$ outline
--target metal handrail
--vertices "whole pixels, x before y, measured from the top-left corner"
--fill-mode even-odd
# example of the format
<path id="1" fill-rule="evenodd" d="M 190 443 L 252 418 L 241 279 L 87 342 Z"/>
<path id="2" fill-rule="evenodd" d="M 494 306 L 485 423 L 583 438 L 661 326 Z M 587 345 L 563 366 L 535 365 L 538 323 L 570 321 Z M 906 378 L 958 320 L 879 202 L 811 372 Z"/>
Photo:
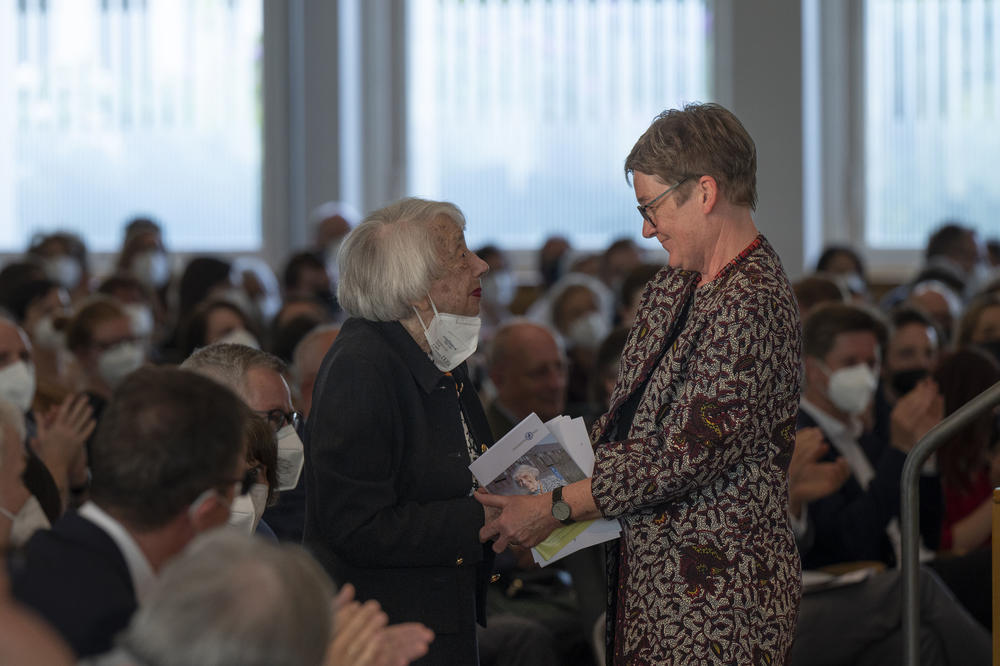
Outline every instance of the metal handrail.
<path id="1" fill-rule="evenodd" d="M 919 598 L 918 589 L 919 561 L 919 480 L 922 466 L 934 451 L 957 434 L 983 413 L 1000 404 L 1000 381 L 974 398 L 930 430 L 913 448 L 907 456 L 903 469 L 901 485 L 901 520 L 902 536 L 901 573 L 903 580 L 903 617 L 904 663 L 908 666 L 919 666 Z"/>

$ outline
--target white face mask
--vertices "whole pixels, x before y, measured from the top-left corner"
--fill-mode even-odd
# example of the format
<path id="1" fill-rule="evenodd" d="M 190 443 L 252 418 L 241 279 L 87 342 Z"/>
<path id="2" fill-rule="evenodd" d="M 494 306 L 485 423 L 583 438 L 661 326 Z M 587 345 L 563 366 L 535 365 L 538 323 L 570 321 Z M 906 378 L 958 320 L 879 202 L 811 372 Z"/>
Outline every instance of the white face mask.
<path id="1" fill-rule="evenodd" d="M 129 374 L 140 367 L 146 358 L 143 348 L 135 342 L 123 342 L 100 354 L 98 361 L 98 371 L 103 380 L 112 388 L 116 386 Z"/>
<path id="2" fill-rule="evenodd" d="M 76 260 L 69 256 L 61 255 L 61 256 L 45 259 L 43 265 L 47 277 L 67 289 L 73 289 L 79 284 L 82 273 L 82 269 L 80 265 Z"/>
<path id="3" fill-rule="evenodd" d="M 828 380 L 827 395 L 833 404 L 846 414 L 855 415 L 862 413 L 871 401 L 877 385 L 877 378 L 872 369 L 865 362 L 848 367 L 839 369 L 831 372 L 827 368 Z"/>
<path id="4" fill-rule="evenodd" d="M 0 399 L 5 400 L 15 405 L 22 412 L 26 412 L 30 409 L 36 388 L 36 379 L 33 365 L 22 360 L 13 363 L 0 370 Z"/>
<path id="5" fill-rule="evenodd" d="M 471 317 L 438 312 L 435 305 L 431 299 L 434 316 L 428 326 L 424 326 L 419 314 L 414 308 L 429 344 L 434 365 L 443 372 L 449 372 L 459 365 L 476 351 L 481 323 L 480 317 Z"/>
<path id="6" fill-rule="evenodd" d="M 304 465 L 304 447 L 295 430 L 291 425 L 285 425 L 277 433 L 278 458 L 277 465 L 277 474 L 278 490 L 285 491 L 295 489 Z"/>
<path id="7" fill-rule="evenodd" d="M 516 293 L 517 287 L 516 281 L 513 274 L 508 270 L 501 270 L 494 273 L 491 271 L 481 279 L 483 301 L 503 306 L 509 305 L 513 300 Z"/>
<path id="8" fill-rule="evenodd" d="M 54 318 L 50 315 L 46 315 L 39 319 L 34 328 L 32 340 L 37 347 L 52 350 L 57 350 L 65 347 L 65 333 L 56 329 L 54 325 Z"/>
<path id="9" fill-rule="evenodd" d="M 170 279 L 170 269 L 169 260 L 165 252 L 158 250 L 153 250 L 140 253 L 134 256 L 131 263 L 131 270 L 134 276 L 145 286 L 150 289 L 161 289 Z"/>
<path id="10" fill-rule="evenodd" d="M 267 503 L 269 492 L 269 488 L 267 484 L 263 483 L 255 483 L 250 490 L 249 495 L 253 503 L 256 519 L 255 517 L 254 530 L 259 523 L 267 507 Z"/>
<path id="11" fill-rule="evenodd" d="M 254 503 L 250 495 L 246 494 L 235 497 L 231 505 L 228 523 L 242 532 L 249 535 L 253 534 L 256 527 L 257 519 Z"/>
<path id="12" fill-rule="evenodd" d="M 12 526 L 10 536 L 10 544 L 16 547 L 23 546 L 35 532 L 41 529 L 47 529 L 51 526 L 38 500 L 32 494 L 17 514 Z"/>
<path id="13" fill-rule="evenodd" d="M 142 338 L 147 338 L 151 337 L 154 330 L 155 323 L 152 311 L 148 306 L 140 303 L 130 303 L 124 305 L 123 308 L 130 319 L 132 332 L 136 336 Z"/>
<path id="14" fill-rule="evenodd" d="M 240 328 L 231 331 L 221 338 L 216 341 L 216 343 L 238 344 L 260 350 L 260 344 L 255 336 L 245 329 Z"/>
<path id="15" fill-rule="evenodd" d="M 610 326 L 606 319 L 597 311 L 593 311 L 571 322 L 567 337 L 572 347 L 579 347 L 587 349 L 597 349 L 610 332 Z"/>

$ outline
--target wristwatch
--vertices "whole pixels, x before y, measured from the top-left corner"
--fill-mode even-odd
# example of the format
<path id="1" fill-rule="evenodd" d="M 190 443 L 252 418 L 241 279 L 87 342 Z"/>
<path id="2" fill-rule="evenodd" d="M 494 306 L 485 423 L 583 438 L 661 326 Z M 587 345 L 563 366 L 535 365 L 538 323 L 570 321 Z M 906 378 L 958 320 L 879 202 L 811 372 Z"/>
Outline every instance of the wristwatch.
<path id="1" fill-rule="evenodd" d="M 562 495 L 563 487 L 554 488 L 552 495 L 552 506 L 551 510 L 552 516 L 565 525 L 570 525 L 576 523 L 571 517 L 571 508 L 569 504 L 562 499 Z"/>

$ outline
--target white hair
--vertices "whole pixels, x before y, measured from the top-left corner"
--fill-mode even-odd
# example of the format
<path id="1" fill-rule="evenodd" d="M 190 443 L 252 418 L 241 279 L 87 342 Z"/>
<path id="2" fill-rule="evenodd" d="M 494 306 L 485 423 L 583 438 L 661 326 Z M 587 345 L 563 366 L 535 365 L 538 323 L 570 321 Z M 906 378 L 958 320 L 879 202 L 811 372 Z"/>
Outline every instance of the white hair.
<path id="1" fill-rule="evenodd" d="M 439 217 L 447 218 L 463 231 L 465 227 L 464 215 L 452 203 L 406 198 L 373 212 L 348 234 L 339 251 L 338 260 L 340 276 L 337 293 L 339 304 L 352 316 L 377 321 L 399 321 L 413 315 L 412 305 L 426 295 L 433 281 L 441 275 L 443 267 L 435 237 L 428 225 Z"/>
<path id="2" fill-rule="evenodd" d="M 330 636 L 333 586 L 321 567 L 301 546 L 286 544 L 279 546 L 223 527 L 200 536 L 185 551 L 166 566 L 147 599 L 140 607 L 119 643 L 129 653 L 149 666 L 321 666 Z"/>
<path id="3" fill-rule="evenodd" d="M 537 467 L 527 464 L 521 464 L 513 471 L 513 478 L 517 478 L 524 475 L 529 475 L 533 476 L 537 479 L 540 475 L 540 471 Z"/>

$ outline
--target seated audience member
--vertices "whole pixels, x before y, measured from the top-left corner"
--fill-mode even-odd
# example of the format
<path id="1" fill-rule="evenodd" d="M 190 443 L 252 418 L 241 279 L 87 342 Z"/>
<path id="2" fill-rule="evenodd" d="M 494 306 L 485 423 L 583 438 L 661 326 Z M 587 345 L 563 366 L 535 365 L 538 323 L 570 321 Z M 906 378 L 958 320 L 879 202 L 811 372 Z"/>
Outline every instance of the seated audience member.
<path id="1" fill-rule="evenodd" d="M 826 274 L 834 278 L 846 288 L 852 300 L 864 302 L 868 300 L 868 285 L 864 263 L 858 254 L 853 248 L 843 245 L 832 245 L 824 249 L 817 262 L 816 273 Z"/>
<path id="2" fill-rule="evenodd" d="M 929 280 L 914 284 L 905 303 L 923 310 L 934 320 L 941 334 L 943 343 L 951 341 L 956 322 L 961 314 L 962 302 L 959 294 L 942 282 L 934 280 Z"/>
<path id="3" fill-rule="evenodd" d="M 913 288 L 920 283 L 931 281 L 943 285 L 961 301 L 969 298 L 978 290 L 977 267 L 982 264 L 985 254 L 974 229 L 953 221 L 947 221 L 930 235 L 925 250 L 924 264 L 911 281 L 891 291 L 883 298 L 881 305 L 883 310 L 888 310 L 897 305 L 911 295 Z"/>
<path id="4" fill-rule="evenodd" d="M 244 491 L 243 423 L 245 411 L 235 394 L 204 378 L 177 369 L 148 367 L 131 374 L 118 385 L 104 415 L 94 445 L 90 500 L 78 511 L 67 512 L 51 529 L 37 532 L 27 544 L 22 561 L 13 567 L 12 592 L 18 600 L 38 611 L 66 640 L 80 658 L 108 651 L 116 634 L 127 625 L 137 606 L 146 599 L 160 569 L 199 532 L 227 523 L 233 498 Z"/>
<path id="5" fill-rule="evenodd" d="M 129 374 L 142 366 L 146 359 L 145 347 L 138 342 L 132 328 L 132 321 L 121 305 L 108 297 L 97 297 L 82 305 L 69 322 L 66 329 L 66 344 L 74 359 L 79 376 L 79 388 L 88 396 L 95 418 L 99 424 L 104 407 L 112 392 Z"/>
<path id="6" fill-rule="evenodd" d="M 297 432 L 300 416 L 293 408 L 289 388 L 284 377 L 286 366 L 281 360 L 271 354 L 244 345 L 217 343 L 198 350 L 182 363 L 181 368 L 206 376 L 235 392 L 252 411 L 266 419 L 278 444 L 277 477 L 277 490 L 291 491 L 300 483 L 304 486 L 302 471 L 304 460 L 304 448 Z M 267 516 L 268 524 L 279 538 L 287 540 L 289 534 L 301 534 L 304 510 Z M 278 505 L 298 507 L 304 495 L 303 491 L 295 493 L 283 494 Z M 284 522 L 281 518 L 289 518 L 289 523 Z"/>
<path id="7" fill-rule="evenodd" d="M 277 445 L 273 430 L 265 417 L 255 414 L 248 414 L 245 425 L 247 477 L 254 482 L 248 493 L 237 498 L 234 502 L 229 522 L 246 534 L 255 534 L 276 542 L 277 537 L 264 518 L 265 509 L 277 503 L 279 495 L 277 476 L 278 463 L 277 458 Z"/>
<path id="8" fill-rule="evenodd" d="M 165 314 L 159 305 L 159 301 L 147 287 L 135 277 L 129 274 L 119 273 L 108 277 L 102 281 L 96 291 L 119 302 L 131 320 L 133 333 L 145 344 L 150 345 L 158 341 L 164 336 L 163 325 Z"/>
<path id="9" fill-rule="evenodd" d="M 325 263 L 314 252 L 300 252 L 292 255 L 286 264 L 283 272 L 282 289 L 285 300 L 302 299 L 314 299 L 324 305 L 328 317 L 334 317 L 340 310 Z"/>
<path id="10" fill-rule="evenodd" d="M 262 329 L 268 325 L 282 306 L 281 288 L 277 277 L 267 262 L 261 258 L 251 255 L 241 255 L 233 260 L 231 276 L 232 287 L 225 291 L 222 295 L 238 305 L 248 314 L 257 327 Z"/>
<path id="11" fill-rule="evenodd" d="M 295 403 L 304 418 L 308 419 L 311 408 L 313 388 L 323 359 L 339 333 L 341 327 L 334 325 L 324 325 L 312 329 L 295 347 L 292 357 L 291 373 L 294 380 L 293 393 L 296 398 Z"/>
<path id="12" fill-rule="evenodd" d="M 178 282 L 177 304 L 172 331 L 162 345 L 162 354 L 165 361 L 171 363 L 180 363 L 186 357 L 181 348 L 181 339 L 184 327 L 194 311 L 203 302 L 213 296 L 228 295 L 233 286 L 230 276 L 232 272 L 232 263 L 212 256 L 203 256 L 191 259 L 185 267 Z M 249 312 L 250 302 L 245 298 L 241 303 L 231 298 L 243 312 Z"/>
<path id="13" fill-rule="evenodd" d="M 32 343 L 38 383 L 42 390 L 54 392 L 64 391 L 70 382 L 67 352 L 65 342 L 65 328 L 71 313 L 69 309 L 70 302 L 66 290 L 55 282 L 46 278 L 14 280 L 8 283 L 0 282 L 0 309 L 5 310 L 27 333 Z"/>
<path id="14" fill-rule="evenodd" d="M 556 638 L 554 644 L 566 663 L 577 663 L 581 652 L 589 656 L 589 632 L 596 618 L 604 608 L 606 591 L 601 554 L 596 548 L 568 556 L 556 566 L 539 571 L 517 559 L 517 553 L 508 551 L 497 558 L 496 568 L 501 574 L 499 582 L 488 589 L 489 622 L 487 632 L 494 627 L 494 618 L 521 616 L 533 619 L 545 626 Z M 566 361 L 553 333 L 544 326 L 522 319 L 513 319 L 499 328 L 492 342 L 489 371 L 498 394 L 485 412 L 495 439 L 502 437 L 515 425 L 534 411 L 543 422 L 563 413 L 566 397 Z M 561 569 L 570 573 L 572 588 L 563 581 Z M 531 470 L 523 470 L 525 485 Z"/>
<path id="15" fill-rule="evenodd" d="M 898 569 L 872 573 L 859 583 L 826 589 L 821 584 L 815 589 L 806 584 L 800 606 L 795 638 L 789 661 L 790 666 L 903 666 L 901 577 Z M 920 638 L 919 653 L 920 663 L 925 665 L 989 664 L 990 637 L 957 601 L 934 573 L 922 567 L 918 570 L 920 611 L 919 622 Z M 820 461 L 829 448 L 818 428 L 798 430 L 789 467 L 789 507 L 800 507 L 837 491 L 849 477 L 850 470 L 844 458 L 825 462 Z M 797 543 L 804 558 L 811 546 L 805 535 L 796 533 Z"/>
<path id="16" fill-rule="evenodd" d="M 553 333 L 544 326 L 522 319 L 516 319 L 504 324 L 497 332 L 493 340 L 489 362 L 489 373 L 497 393 L 496 398 L 487 406 L 486 413 L 494 439 L 499 439 L 518 423 L 534 411 L 544 423 L 563 413 L 566 405 L 567 371 L 566 360 Z"/>
<path id="17" fill-rule="evenodd" d="M 118 648 L 111 654 L 84 663 L 88 666 L 280 666 L 385 666 L 405 664 L 422 655 L 433 636 L 421 625 L 386 626 L 386 617 L 374 603 L 362 607 L 339 596 L 334 600 L 332 583 L 311 556 L 299 546 L 266 544 L 223 529 L 197 538 L 186 551 L 168 564 L 120 639 Z"/>
<path id="18" fill-rule="evenodd" d="M 990 413 L 985 413 L 953 437 L 936 452 L 938 469 L 941 475 L 945 501 L 945 515 L 940 548 L 960 554 L 988 545 L 990 541 L 991 525 L 992 490 L 1000 481 L 991 477 L 991 458 L 996 436 L 995 417 Z M 949 415 L 1000 380 L 1000 365 L 986 352 L 973 348 L 956 351 L 944 357 L 934 375 L 945 401 L 945 414 Z"/>
<path id="19" fill-rule="evenodd" d="M 225 299 L 211 298 L 197 306 L 182 328 L 180 349 L 186 354 L 185 358 L 199 348 L 212 344 L 222 342 L 245 345 L 256 349 L 260 348 L 259 335 L 254 323 L 237 305 Z"/>
<path id="20" fill-rule="evenodd" d="M 955 340 L 955 349 L 961 349 L 973 345 L 983 348 L 1000 361 L 1000 294 L 986 294 L 972 301 L 966 309 L 959 322 Z"/>
<path id="21" fill-rule="evenodd" d="M 80 302 L 90 294 L 90 278 L 86 247 L 82 239 L 74 233 L 66 232 L 55 232 L 57 233 L 36 235 L 33 239 L 26 255 L 28 259 L 39 261 L 48 278 L 66 289 L 74 303 Z"/>
<path id="22" fill-rule="evenodd" d="M 825 274 L 814 274 L 800 279 L 793 284 L 793 289 L 799 309 L 802 320 L 806 319 L 811 312 L 821 305 L 827 303 L 842 303 L 848 300 L 844 289 L 838 284 L 836 280 Z"/>
<path id="23" fill-rule="evenodd" d="M 84 445 L 96 426 L 87 398 L 79 395 L 69 395 L 58 404 L 37 413 L 33 406 L 42 402 L 36 399 L 36 380 L 31 346 L 24 331 L 11 321 L 0 316 L 0 400 L 7 400 L 20 411 L 17 428 L 21 433 L 22 455 L 28 455 L 24 477 L 36 505 L 29 510 L 43 512 L 47 523 L 54 522 L 62 513 L 69 500 L 70 489 L 86 483 L 86 456 Z M 16 540 L 19 545 L 26 532 L 21 532 Z"/>
<path id="24" fill-rule="evenodd" d="M 931 374 L 935 368 L 940 350 L 940 342 L 935 324 L 929 316 L 918 308 L 903 305 L 896 308 L 888 315 L 889 325 L 888 336 L 879 385 L 875 395 L 873 432 L 884 441 L 889 440 L 891 410 L 902 396 L 915 389 L 921 380 Z"/>
<path id="25" fill-rule="evenodd" d="M 624 238 L 613 241 L 600 257 L 598 276 L 613 292 L 617 296 L 620 292 L 625 279 L 630 272 L 642 263 L 642 254 L 640 249 L 632 239 Z"/>
<path id="26" fill-rule="evenodd" d="M 116 270 L 121 273 L 131 275 L 149 290 L 157 295 L 161 307 L 165 306 L 165 289 L 170 281 L 172 270 L 170 259 L 166 251 L 161 227 L 156 221 L 145 217 L 137 217 L 130 220 L 125 227 L 122 247 L 116 262 Z"/>
<path id="27" fill-rule="evenodd" d="M 646 285 L 664 266 L 657 264 L 641 264 L 632 269 L 623 281 L 620 293 L 618 310 L 620 325 L 628 330 L 634 322 L 641 299 L 641 295 Z"/>
<path id="28" fill-rule="evenodd" d="M 803 324 L 805 382 L 797 428 L 819 426 L 829 447 L 823 461 L 844 457 L 852 474 L 839 490 L 808 504 L 796 519 L 805 522 L 814 535 L 813 545 L 803 556 L 804 566 L 814 568 L 841 562 L 869 560 L 891 563 L 897 561 L 900 540 L 898 522 L 901 474 L 906 455 L 916 442 L 942 418 L 943 404 L 934 381 L 926 379 L 897 403 L 892 413 L 890 440 L 884 441 L 864 429 L 861 417 L 871 404 L 876 387 L 882 348 L 886 340 L 886 327 L 878 316 L 864 308 L 845 304 L 829 304 L 816 309 Z M 937 477 L 926 477 L 921 481 L 922 535 L 938 535 L 940 522 L 940 490 Z"/>

